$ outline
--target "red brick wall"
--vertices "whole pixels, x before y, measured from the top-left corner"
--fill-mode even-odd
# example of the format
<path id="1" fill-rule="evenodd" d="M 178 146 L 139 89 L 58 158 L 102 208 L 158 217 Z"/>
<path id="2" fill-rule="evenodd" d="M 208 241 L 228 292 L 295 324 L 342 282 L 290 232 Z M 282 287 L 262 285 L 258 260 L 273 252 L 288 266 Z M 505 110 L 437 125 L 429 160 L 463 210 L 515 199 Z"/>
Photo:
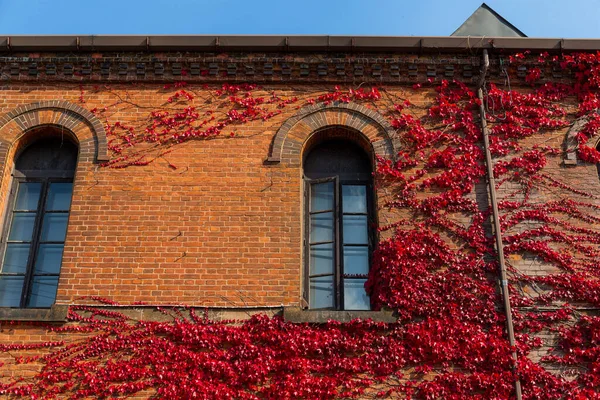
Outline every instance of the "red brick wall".
<path id="1" fill-rule="evenodd" d="M 302 214 L 301 147 L 314 131 L 328 125 L 354 125 L 366 135 L 371 143 L 385 142 L 385 133 L 378 124 L 368 119 L 351 121 L 358 111 L 331 109 L 302 120 L 293 119 L 286 146 L 297 144 L 284 151 L 280 163 L 265 162 L 276 133 L 284 123 L 298 112 L 295 105 L 274 118 L 235 126 L 236 137 L 231 138 L 226 134 L 210 140 L 193 140 L 174 146 L 171 152 L 146 166 L 133 166 L 123 169 L 101 167 L 90 153 L 98 149 L 90 143 L 93 127 L 85 123 L 72 124 L 85 152 L 80 157 L 76 175 L 74 192 L 57 300 L 59 304 L 78 303 L 83 296 L 100 296 L 124 303 L 177 304 L 229 307 L 299 305 L 302 264 Z M 23 82 L 6 85 L 0 115 L 5 115 L 17 107 L 36 102 L 60 99 L 89 110 L 113 105 L 118 96 L 127 97 L 129 103 L 119 105 L 105 114 L 98 114 L 99 120 L 135 124 L 152 110 L 169 109 L 170 105 L 164 101 L 174 92 L 165 91 L 162 84 L 124 85 L 99 90 L 95 85 L 56 84 L 49 86 Z M 548 167 L 548 172 L 588 191 L 600 194 L 600 184 L 594 167 L 565 168 L 561 158 L 554 158 Z M 1 182 L 2 210 L 7 209 L 4 200 L 10 180 L 14 150 L 24 129 L 12 120 L 0 130 L 0 140 L 12 145 L 7 153 Z M 291 87 L 273 85 L 267 89 L 290 96 L 301 96 L 298 105 L 324 91 L 322 86 L 303 86 Z M 417 105 L 429 102 L 427 91 L 414 92 L 406 88 L 389 86 L 386 90 Z M 565 138 L 566 131 L 539 138 L 533 137 L 524 142 L 524 147 L 542 142 L 559 147 Z M 38 112 L 37 124 L 56 123 L 60 112 L 47 110 Z M 201 85 L 185 88 L 202 100 L 208 91 Z M 381 225 L 393 222 L 394 218 L 383 211 L 379 214 Z M 378 194 L 382 203 L 386 199 L 386 192 Z M 536 270 L 543 268 L 533 263 L 526 263 Z M 481 193 L 485 198 L 485 188 L 482 184 Z"/>
<path id="2" fill-rule="evenodd" d="M 375 143 L 384 139 L 372 122 L 359 124 L 359 120 L 352 122 L 350 111 L 330 110 L 302 121 L 290 131 L 288 142 L 295 140 L 299 145 L 291 152 L 285 149 L 283 162 L 265 163 L 275 134 L 285 120 L 297 113 L 296 107 L 290 107 L 280 115 L 267 121 L 258 121 L 236 126 L 233 139 L 226 134 L 210 140 L 193 140 L 173 147 L 173 151 L 146 166 L 133 166 L 123 169 L 101 167 L 90 154 L 91 127 L 82 122 L 74 128 L 78 139 L 86 142 L 86 157 L 80 156 L 76 174 L 72 204 L 57 300 L 58 304 L 80 303 L 83 296 L 100 296 L 124 303 L 181 304 L 229 307 L 299 305 L 302 262 L 302 180 L 300 147 L 313 130 L 309 124 L 358 126 Z M 158 110 L 170 107 L 165 101 L 172 92 L 165 91 L 162 84 L 139 87 L 120 86 L 100 91 L 92 85 L 61 85 L 50 88 L 34 83 L 8 84 L 0 111 L 2 116 L 21 106 L 36 102 L 59 99 L 88 109 L 101 108 L 115 103 L 115 94 L 129 97 L 136 107 L 121 105 L 108 117 L 108 121 L 134 124 L 150 112 L 142 106 Z M 0 132 L 0 139 L 9 145 L 1 186 L 2 194 L 7 193 L 15 150 L 24 129 L 11 119 Z M 43 126 L 57 121 L 61 112 L 44 110 L 35 113 L 36 122 Z M 298 95 L 321 93 L 323 87 L 301 87 Z M 193 86 L 185 89 L 202 95 L 208 91 L 201 86 Z M 287 87 L 275 86 L 270 88 L 293 96 Z M 83 92 L 85 103 L 79 101 Z"/>

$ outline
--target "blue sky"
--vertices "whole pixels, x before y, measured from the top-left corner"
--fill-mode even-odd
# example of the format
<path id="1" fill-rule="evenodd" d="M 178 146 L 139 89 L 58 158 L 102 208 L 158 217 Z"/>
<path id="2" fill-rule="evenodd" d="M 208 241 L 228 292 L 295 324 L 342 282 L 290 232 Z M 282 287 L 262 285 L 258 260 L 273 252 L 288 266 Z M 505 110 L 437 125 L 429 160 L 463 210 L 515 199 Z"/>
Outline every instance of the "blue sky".
<path id="1" fill-rule="evenodd" d="M 295 34 L 441 36 L 449 35 L 481 4 L 481 0 L 290 0 L 269 1 L 255 0 L 99 0 L 0 0 L 0 35 L 39 34 Z M 487 0 L 487 4 L 530 37 L 600 38 L 600 0 Z"/>

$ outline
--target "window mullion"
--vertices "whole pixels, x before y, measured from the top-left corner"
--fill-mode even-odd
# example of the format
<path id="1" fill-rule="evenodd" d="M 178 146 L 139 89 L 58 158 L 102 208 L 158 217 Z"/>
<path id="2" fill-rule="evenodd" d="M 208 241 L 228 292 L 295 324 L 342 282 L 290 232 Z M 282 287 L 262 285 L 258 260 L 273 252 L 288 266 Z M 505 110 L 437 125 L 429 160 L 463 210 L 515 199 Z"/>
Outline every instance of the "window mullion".
<path id="1" fill-rule="evenodd" d="M 334 248 L 335 258 L 335 279 L 334 290 L 336 298 L 336 309 L 340 310 L 344 309 L 343 296 L 343 262 L 342 251 L 343 247 L 342 226 L 343 217 L 341 193 L 340 185 L 341 185 L 339 177 L 337 175 L 334 179 L 334 195 L 335 207 L 334 220 L 335 232 L 335 244 Z"/>
<path id="2" fill-rule="evenodd" d="M 310 240 L 309 236 L 310 232 L 310 189 L 310 181 L 305 178 L 304 181 L 304 216 L 303 220 L 304 222 L 304 241 L 303 245 L 304 263 L 304 277 L 303 282 L 302 297 L 308 308 L 310 305 L 310 295 L 309 291 L 310 279 L 309 277 L 310 273 L 310 263 L 309 244 Z"/>
<path id="3" fill-rule="evenodd" d="M 21 306 L 22 308 L 26 307 L 29 300 L 31 288 L 33 281 L 33 276 L 40 238 L 41 231 L 43 220 L 46 198 L 49 184 L 48 179 L 42 179 L 42 186 L 34 226 L 27 266 L 24 281 L 24 285 L 21 300 Z"/>
<path id="4" fill-rule="evenodd" d="M 369 271 L 370 271 L 373 259 L 372 258 L 374 250 L 374 246 L 377 241 L 376 234 L 377 236 L 377 229 L 371 229 L 370 225 L 376 220 L 375 193 L 374 189 L 373 182 L 369 182 L 366 186 L 367 186 L 367 194 L 366 198 L 367 204 L 367 212 L 368 236 L 368 258 Z"/>

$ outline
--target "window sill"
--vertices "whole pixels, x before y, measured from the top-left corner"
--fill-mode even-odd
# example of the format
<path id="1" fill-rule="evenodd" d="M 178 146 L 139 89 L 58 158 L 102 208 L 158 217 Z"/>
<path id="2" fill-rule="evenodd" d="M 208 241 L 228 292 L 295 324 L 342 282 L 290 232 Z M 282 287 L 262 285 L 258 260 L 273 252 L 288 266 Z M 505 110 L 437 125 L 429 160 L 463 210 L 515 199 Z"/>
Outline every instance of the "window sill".
<path id="1" fill-rule="evenodd" d="M 296 323 L 325 323 L 332 320 L 344 323 L 357 319 L 370 319 L 376 322 L 395 323 L 397 320 L 392 311 L 387 310 L 377 311 L 355 311 L 347 310 L 343 311 L 325 310 L 306 310 L 296 307 L 284 307 L 283 316 L 286 321 Z"/>
<path id="2" fill-rule="evenodd" d="M 64 322 L 66 321 L 69 305 L 53 305 L 50 309 L 28 308 L 0 308 L 0 321 L 28 321 L 51 322 Z"/>

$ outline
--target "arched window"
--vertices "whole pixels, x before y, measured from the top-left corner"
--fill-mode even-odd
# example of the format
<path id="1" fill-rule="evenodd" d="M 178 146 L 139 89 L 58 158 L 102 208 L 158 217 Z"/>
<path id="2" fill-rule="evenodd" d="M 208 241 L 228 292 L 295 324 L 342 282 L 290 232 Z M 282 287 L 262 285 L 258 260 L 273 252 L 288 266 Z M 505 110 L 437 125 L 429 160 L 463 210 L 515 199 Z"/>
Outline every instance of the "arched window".
<path id="1" fill-rule="evenodd" d="M 361 147 L 350 141 L 339 139 L 325 140 L 312 148 L 306 156 L 304 162 L 305 194 L 305 249 L 304 296 L 310 309 L 356 310 L 370 310 L 370 302 L 364 287 L 368 273 L 373 242 L 371 229 L 373 217 L 372 197 L 372 167 L 370 159 Z"/>
<path id="2" fill-rule="evenodd" d="M 2 245 L 2 265 L 0 271 L 0 307 L 8 307 L 49 308 L 55 301 L 61 265 L 72 193 L 73 180 L 78 154 L 78 146 L 64 138 L 47 137 L 37 140 L 25 148 L 16 159 L 8 211 L 6 217 Z"/>

